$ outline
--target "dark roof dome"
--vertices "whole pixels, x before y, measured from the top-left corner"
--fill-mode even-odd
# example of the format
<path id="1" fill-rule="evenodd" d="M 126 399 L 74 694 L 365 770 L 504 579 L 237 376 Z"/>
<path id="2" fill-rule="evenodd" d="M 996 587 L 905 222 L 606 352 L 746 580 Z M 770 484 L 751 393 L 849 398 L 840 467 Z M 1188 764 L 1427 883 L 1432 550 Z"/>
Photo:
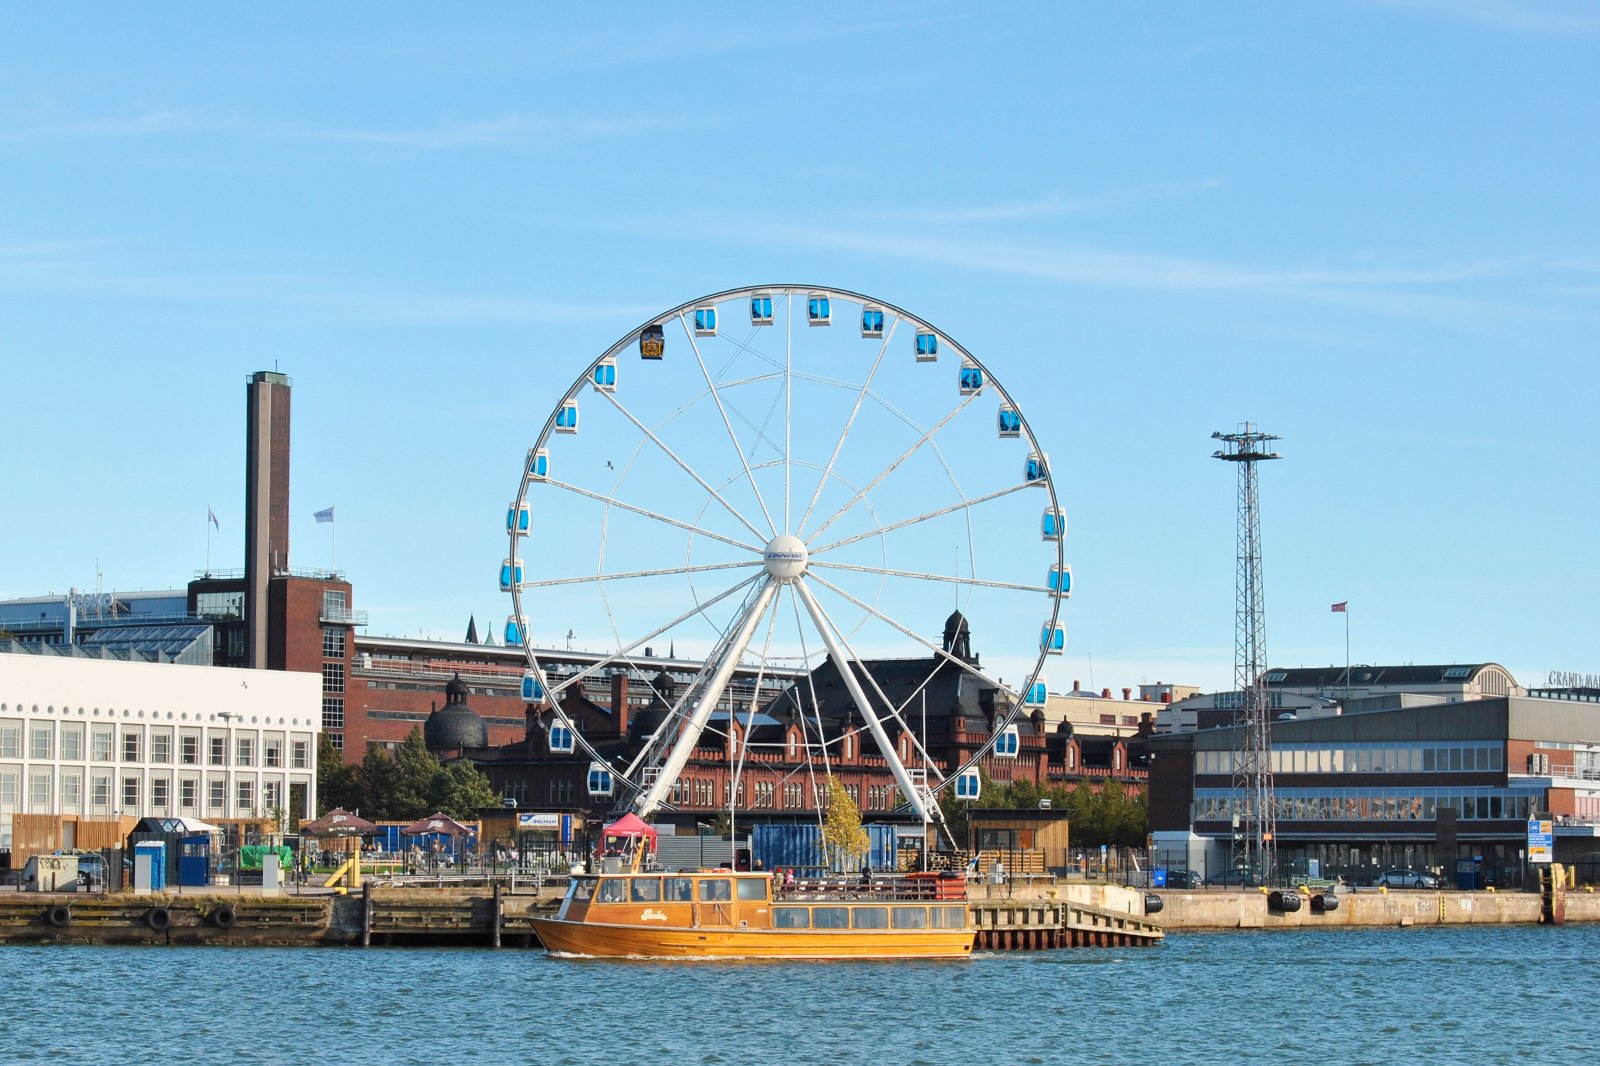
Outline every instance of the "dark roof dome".
<path id="1" fill-rule="evenodd" d="M 424 724 L 424 742 L 429 751 L 488 747 L 487 727 L 483 720 L 465 701 L 468 689 L 457 673 L 446 686 L 447 701 L 444 707 L 432 712 Z"/>

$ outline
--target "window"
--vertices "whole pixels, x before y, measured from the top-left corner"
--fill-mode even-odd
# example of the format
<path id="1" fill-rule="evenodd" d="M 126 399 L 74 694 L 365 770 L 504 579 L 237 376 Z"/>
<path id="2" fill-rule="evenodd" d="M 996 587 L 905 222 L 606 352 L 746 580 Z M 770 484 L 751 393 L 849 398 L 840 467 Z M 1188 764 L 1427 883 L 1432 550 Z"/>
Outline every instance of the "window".
<path id="1" fill-rule="evenodd" d="M 9 770 L 0 772 L 0 806 L 15 806 L 18 802 L 20 783 L 20 771 Z"/>
<path id="2" fill-rule="evenodd" d="M 151 736 L 151 762 L 170 763 L 172 759 L 172 737 L 170 733 L 163 731 L 154 731 Z"/>
<path id="3" fill-rule="evenodd" d="M 104 775 L 95 775 L 91 778 L 90 801 L 92 806 L 99 808 L 109 807 L 111 800 L 111 777 Z"/>
<path id="4" fill-rule="evenodd" d="M 922 929 L 927 928 L 928 920 L 927 908 L 923 907 L 897 906 L 892 909 L 892 926 L 897 929 Z"/>
<path id="5" fill-rule="evenodd" d="M 810 909 L 805 907 L 790 906 L 773 908 L 773 920 L 775 928 L 798 928 L 803 929 L 809 927 Z"/>
<path id="6" fill-rule="evenodd" d="M 225 796 L 225 782 L 221 779 L 213 779 L 208 782 L 208 790 L 207 805 L 209 809 L 218 810 L 223 808 Z"/>
<path id="7" fill-rule="evenodd" d="M 61 729 L 60 742 L 60 754 L 62 759 L 66 761 L 78 761 L 83 759 L 83 727 L 79 725 L 71 726 L 63 725 Z"/>
<path id="8" fill-rule="evenodd" d="M 280 782 L 264 782 L 262 790 L 263 804 L 265 811 L 272 811 L 282 807 L 282 786 Z"/>
<path id="9" fill-rule="evenodd" d="M 346 645 L 346 630 L 338 627 L 324 627 L 323 632 L 323 658 L 344 660 Z"/>
<path id="10" fill-rule="evenodd" d="M 309 755 L 310 745 L 308 740 L 294 740 L 292 746 L 292 769 L 309 769 Z"/>
<path id="11" fill-rule="evenodd" d="M 767 899 L 767 893 L 769 882 L 767 878 L 741 878 L 736 882 L 737 898 L 741 901 L 763 901 Z"/>
<path id="12" fill-rule="evenodd" d="M 0 726 L 0 758 L 15 759 L 20 758 L 21 746 L 21 725 L 17 723 L 7 723 Z"/>
<path id="13" fill-rule="evenodd" d="M 323 726 L 324 730 L 342 730 L 345 724 L 344 709 L 344 702 L 342 697 L 324 695 L 322 700 Z M 336 747 L 342 742 L 342 738 L 335 738 Z"/>
<path id="14" fill-rule="evenodd" d="M 122 749 L 122 761 L 127 762 L 140 762 L 141 742 L 141 735 L 139 731 L 128 731 L 123 734 Z"/>
<path id="15" fill-rule="evenodd" d="M 254 808 L 255 802 L 254 782 L 250 780 L 238 780 L 236 784 L 236 804 L 238 809 L 242 811 L 248 811 Z"/>
<path id="16" fill-rule="evenodd" d="M 888 927 L 888 907 L 857 907 L 852 909 L 852 927 L 859 929 L 882 929 Z"/>
<path id="17" fill-rule="evenodd" d="M 198 784 L 196 780 L 191 778 L 186 778 L 179 781 L 179 804 L 182 809 L 195 809 L 198 797 Z"/>
<path id="18" fill-rule="evenodd" d="M 702 880 L 699 886 L 699 894 L 701 902 L 709 902 L 728 901 L 731 897 L 731 888 L 729 880 L 721 878 Z"/>
<path id="19" fill-rule="evenodd" d="M 91 757 L 92 761 L 108 762 L 112 760 L 113 742 L 113 734 L 110 728 L 97 728 L 91 732 Z"/>
<path id="20" fill-rule="evenodd" d="M 64 808 L 78 808 L 82 802 L 82 779 L 81 772 L 66 772 L 61 775 L 60 788 L 60 802 Z"/>
<path id="21" fill-rule="evenodd" d="M 194 735 L 185 735 L 180 738 L 180 754 L 181 762 L 186 765 L 199 765 L 199 737 Z"/>
<path id="22" fill-rule="evenodd" d="M 661 881 L 657 878 L 633 878 L 630 882 L 630 896 L 632 902 L 641 903 L 653 903 L 661 901 Z"/>
<path id="23" fill-rule="evenodd" d="M 140 807 L 140 779 L 135 776 L 127 776 L 122 779 L 122 805 L 125 811 L 131 813 Z"/>
<path id="24" fill-rule="evenodd" d="M 150 795 L 152 808 L 159 810 L 164 810 L 168 808 L 170 801 L 170 781 L 164 778 L 156 778 L 151 781 Z"/>
<path id="25" fill-rule="evenodd" d="M 54 739 L 52 726 L 48 724 L 33 726 L 30 732 L 30 758 L 34 760 L 48 760 L 53 758 Z"/>
<path id="26" fill-rule="evenodd" d="M 52 773 L 48 770 L 36 770 L 30 773 L 28 805 L 36 813 L 46 813 L 51 805 L 52 785 Z"/>
<path id="27" fill-rule="evenodd" d="M 343 620 L 348 613 L 348 595 L 345 591 L 324 590 L 322 615 L 325 619 L 338 620 Z"/>
<path id="28" fill-rule="evenodd" d="M 324 663 L 322 668 L 323 682 L 323 691 L 327 693 L 343 693 L 345 689 L 345 666 L 343 662 Z"/>
<path id="29" fill-rule="evenodd" d="M 214 736 L 209 739 L 209 764 L 215 766 L 226 765 L 226 738 L 222 736 Z"/>
<path id="30" fill-rule="evenodd" d="M 280 768 L 282 764 L 282 739 L 271 738 L 263 741 L 263 765 L 270 768 Z"/>
<path id="31" fill-rule="evenodd" d="M 238 766 L 254 766 L 254 758 L 255 742 L 253 737 L 247 736 L 239 736 L 236 742 L 236 761 Z"/>

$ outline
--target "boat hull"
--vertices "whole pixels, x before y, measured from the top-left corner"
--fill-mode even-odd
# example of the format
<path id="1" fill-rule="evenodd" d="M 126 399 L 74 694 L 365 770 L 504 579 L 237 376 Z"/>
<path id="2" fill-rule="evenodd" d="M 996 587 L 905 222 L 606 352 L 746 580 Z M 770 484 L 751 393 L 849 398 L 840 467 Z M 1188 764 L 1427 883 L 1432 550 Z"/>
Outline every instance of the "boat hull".
<path id="1" fill-rule="evenodd" d="M 838 960 L 842 959 L 963 958 L 971 955 L 974 939 L 973 930 L 822 930 L 681 928 L 574 922 L 553 918 L 534 918 L 531 923 L 548 952 L 561 956 L 619 958 L 770 959 Z"/>

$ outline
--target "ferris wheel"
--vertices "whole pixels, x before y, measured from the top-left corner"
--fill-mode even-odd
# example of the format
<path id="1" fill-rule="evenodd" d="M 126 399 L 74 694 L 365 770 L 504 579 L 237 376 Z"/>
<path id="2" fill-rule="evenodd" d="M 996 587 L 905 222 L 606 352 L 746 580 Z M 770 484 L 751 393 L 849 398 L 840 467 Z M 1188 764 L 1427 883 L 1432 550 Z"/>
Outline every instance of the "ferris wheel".
<path id="1" fill-rule="evenodd" d="M 780 698 L 817 726 L 806 742 L 828 751 L 812 677 L 827 662 L 846 691 L 852 719 L 877 742 L 906 804 L 926 821 L 940 788 L 975 798 L 979 758 L 1017 754 L 1017 717 L 1045 704 L 1047 657 L 1065 648 L 1061 609 L 1072 588 L 1064 553 L 1066 522 L 1049 461 L 1015 399 L 980 360 L 925 320 L 889 303 L 840 289 L 778 285 L 730 290 L 691 301 L 644 322 L 601 353 L 572 381 L 541 382 L 560 395 L 527 453 L 506 518 L 509 549 L 501 565 L 501 586 L 513 599 L 504 637 L 526 653 L 523 698 L 555 710 L 546 739 L 551 751 L 589 757 L 589 796 L 611 795 L 643 816 L 665 805 L 696 744 L 766 719 Z M 957 684 L 1004 694 L 993 735 L 963 766 L 938 769 L 924 747 L 928 691 L 954 672 Z M 564 710 L 563 697 L 620 672 L 659 709 L 651 736 L 624 748 L 599 744 Z M 575 634 L 590 656 L 580 668 L 547 652 Z M 984 655 L 948 646 L 950 620 Z M 895 663 L 897 685 L 880 684 L 874 663 Z M 1040 380 L 1028 392 L 1043 399 L 1050 381 Z"/>

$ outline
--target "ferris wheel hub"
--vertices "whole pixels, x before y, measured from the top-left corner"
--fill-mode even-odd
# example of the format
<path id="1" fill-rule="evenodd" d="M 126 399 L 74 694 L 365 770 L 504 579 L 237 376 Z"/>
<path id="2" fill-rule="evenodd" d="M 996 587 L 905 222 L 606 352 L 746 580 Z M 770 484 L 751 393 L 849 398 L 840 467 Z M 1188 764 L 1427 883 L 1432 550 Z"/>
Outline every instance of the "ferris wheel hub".
<path id="1" fill-rule="evenodd" d="M 782 534 L 769 541 L 763 552 L 766 571 L 778 581 L 789 582 L 799 578 L 805 571 L 810 557 L 803 541 L 791 534 Z"/>

